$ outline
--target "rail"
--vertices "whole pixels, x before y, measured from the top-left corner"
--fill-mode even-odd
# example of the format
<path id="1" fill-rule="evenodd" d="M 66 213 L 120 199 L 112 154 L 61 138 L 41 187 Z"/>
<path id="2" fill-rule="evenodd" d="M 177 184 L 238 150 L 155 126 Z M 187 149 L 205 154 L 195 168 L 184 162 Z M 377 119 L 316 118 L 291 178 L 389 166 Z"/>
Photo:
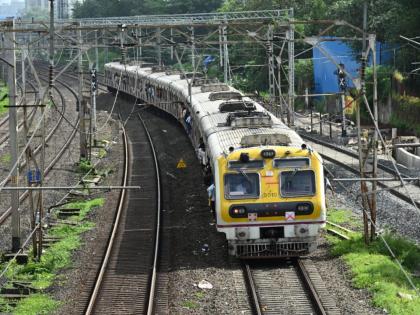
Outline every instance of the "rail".
<path id="1" fill-rule="evenodd" d="M 114 242 L 119 226 L 121 215 L 122 213 L 126 195 L 126 190 L 121 190 L 118 203 L 117 212 L 115 217 L 112 231 L 109 239 L 108 244 L 105 255 L 103 260 L 90 298 L 85 314 L 92 314 L 98 296 L 110 257 Z M 129 153 L 128 152 L 128 141 L 126 132 L 124 126 L 122 126 L 123 132 L 124 156 L 124 169 L 122 182 L 122 186 L 126 186 L 128 182 Z"/>

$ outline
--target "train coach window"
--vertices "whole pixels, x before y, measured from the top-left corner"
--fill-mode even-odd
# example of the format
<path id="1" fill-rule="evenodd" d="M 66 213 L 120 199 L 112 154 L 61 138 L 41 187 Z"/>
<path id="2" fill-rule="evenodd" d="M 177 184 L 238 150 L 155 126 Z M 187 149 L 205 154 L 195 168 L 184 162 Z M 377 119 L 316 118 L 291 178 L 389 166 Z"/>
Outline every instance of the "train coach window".
<path id="1" fill-rule="evenodd" d="M 226 174 L 224 178 L 225 182 L 225 199 L 237 199 L 258 198 L 260 193 L 259 182 L 259 175 L 255 173 L 246 173 L 242 172 L 237 174 Z"/>
<path id="2" fill-rule="evenodd" d="M 286 197 L 299 196 L 306 196 L 315 194 L 315 176 L 313 171 L 309 170 L 305 170 L 301 171 L 296 170 L 294 171 L 287 171 L 281 172 L 280 179 L 280 185 L 281 195 Z"/>
<path id="3" fill-rule="evenodd" d="M 274 162 L 274 167 L 279 168 L 302 168 L 309 167 L 310 163 L 310 160 L 307 158 L 290 158 L 286 159 L 275 159 Z"/>
<path id="4" fill-rule="evenodd" d="M 248 169 L 260 169 L 264 167 L 264 161 L 262 160 L 249 160 L 248 162 L 236 161 L 229 161 L 228 164 L 229 169 L 243 169 L 241 168 Z"/>

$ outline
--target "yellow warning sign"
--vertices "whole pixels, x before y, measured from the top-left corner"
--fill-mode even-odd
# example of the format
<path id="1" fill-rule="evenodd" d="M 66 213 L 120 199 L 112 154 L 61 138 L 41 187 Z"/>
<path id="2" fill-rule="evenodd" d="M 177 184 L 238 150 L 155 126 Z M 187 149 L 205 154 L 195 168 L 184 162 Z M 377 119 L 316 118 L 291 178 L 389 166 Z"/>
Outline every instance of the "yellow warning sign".
<path id="1" fill-rule="evenodd" d="M 178 163 L 177 166 L 178 169 L 184 168 L 188 167 L 187 166 L 184 160 L 181 158 Z"/>

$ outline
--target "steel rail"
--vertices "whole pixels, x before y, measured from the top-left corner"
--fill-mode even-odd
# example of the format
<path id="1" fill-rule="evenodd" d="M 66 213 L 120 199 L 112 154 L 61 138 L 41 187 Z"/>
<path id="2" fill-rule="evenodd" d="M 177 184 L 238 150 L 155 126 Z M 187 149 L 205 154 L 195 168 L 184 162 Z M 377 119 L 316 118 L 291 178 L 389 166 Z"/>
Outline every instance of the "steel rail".
<path id="1" fill-rule="evenodd" d="M 248 263 L 244 262 L 242 262 L 245 275 L 246 282 L 250 291 L 252 299 L 252 305 L 254 308 L 256 314 L 258 315 L 262 315 L 263 313 L 260 304 L 255 283 L 253 277 L 251 269 Z"/>
<path id="2" fill-rule="evenodd" d="M 30 113 L 29 114 L 28 118 L 31 122 L 37 108 L 36 107 L 32 107 L 32 109 Z M 6 134 L 6 135 L 1 138 L 0 139 L 0 145 L 7 141 L 9 137 L 9 133 Z M 9 117 L 8 114 L 0 123 L 0 127 L 2 126 L 8 121 Z M 22 120 L 18 125 L 18 131 L 21 129 L 24 123 Z M 35 100 L 33 102 L 35 106 L 37 104 L 39 100 L 37 96 L 35 96 Z M 33 84 L 34 83 L 29 82 L 27 83 L 32 86 L 34 89 L 35 92 L 37 90 Z M 23 106 L 22 104 L 23 100 L 21 100 L 19 104 L 19 106 Z"/>
<path id="3" fill-rule="evenodd" d="M 67 72 L 65 72 L 61 74 L 63 75 L 61 76 L 66 76 L 78 81 L 78 76 Z M 102 86 L 104 85 L 102 81 L 102 84 L 98 79 L 97 89 L 100 90 L 107 92 L 109 91 L 104 87 Z M 48 71 L 49 69 L 47 64 L 44 64 L 40 63 L 39 66 L 45 70 Z M 85 76 L 84 75 L 84 80 L 88 82 L 88 86 L 90 86 L 91 82 L 88 77 L 89 75 Z M 97 73 L 97 77 L 103 77 L 105 76 L 100 73 Z M 56 67 L 56 69 L 62 69 L 62 67 Z"/>
<path id="4" fill-rule="evenodd" d="M 357 154 L 347 149 L 339 147 L 338 146 L 304 134 L 303 133 L 299 133 L 300 136 L 305 139 L 316 143 L 335 150 L 342 153 L 355 158 L 358 159 Z M 388 191 L 395 196 L 404 201 L 410 204 L 412 204 L 411 198 L 405 194 L 397 190 L 398 187 L 390 187 L 379 181 L 378 185 Z M 340 161 L 322 153 L 318 152 L 324 159 L 329 161 L 355 174 L 359 174 L 359 170 L 352 167 L 347 164 Z M 378 163 L 378 168 L 389 173 L 393 175 L 397 175 L 395 171 L 385 165 Z M 420 208 L 420 201 L 414 200 L 415 204 Z M 402 178 L 408 178 L 408 176 L 404 174 L 401 174 Z M 415 184 L 416 188 L 420 186 Z"/>
<path id="5" fill-rule="evenodd" d="M 157 272 L 157 267 L 159 262 L 158 255 L 159 257 L 160 239 L 161 211 L 161 190 L 160 175 L 158 161 L 157 156 L 152 139 L 143 119 L 141 117 L 138 113 L 138 117 L 142 124 L 146 132 L 150 145 L 153 155 L 156 173 L 157 201 L 156 225 L 156 229 L 153 260 L 152 273 L 150 281 L 150 286 L 149 297 L 147 311 L 147 315 L 153 314 L 154 306 L 154 300 L 156 292 Z"/>
<path id="6" fill-rule="evenodd" d="M 350 240 L 350 237 L 342 233 L 342 232 L 350 234 L 352 234 L 355 232 L 332 222 L 328 221 L 326 221 L 327 226 L 326 229 L 327 233 L 329 233 L 339 237 L 339 238 L 347 240 Z M 329 224 L 332 227 L 328 227 Z"/>
<path id="7" fill-rule="evenodd" d="M 1 127 L 8 121 L 9 117 L 9 115 L 6 115 L 0 122 L 0 127 Z M 21 96 L 22 95 L 23 89 L 24 88 L 22 88 L 20 83 L 16 84 L 18 85 L 20 92 Z M 19 105 L 22 105 L 23 100 L 22 96 L 19 102 Z M 29 84 L 33 87 L 35 86 L 30 82 L 26 82 Z"/>
<path id="8" fill-rule="evenodd" d="M 332 143 L 330 143 L 306 134 L 301 132 L 297 133 L 303 138 L 321 145 L 328 147 L 337 151 L 348 155 L 358 159 L 359 157 L 357 153 L 352 151 L 349 149 L 341 147 Z M 383 170 L 393 174 L 396 175 L 396 173 L 394 169 L 387 166 L 381 163 L 378 163 L 378 167 Z M 403 178 L 407 178 L 408 177 L 406 174 L 402 174 Z"/>
<path id="9" fill-rule="evenodd" d="M 73 129 L 71 134 L 66 143 L 65 143 L 45 170 L 45 175 L 48 175 L 49 173 L 57 162 L 68 148 L 70 144 L 73 140 L 77 132 L 77 129 Z M 11 213 L 11 206 L 5 212 L 1 214 L 0 219 L 0 225 L 4 223 Z M 78 99 L 77 94 L 71 87 L 62 82 L 58 82 L 64 86 L 75 96 L 76 100 Z M 27 190 L 20 196 L 20 203 L 29 195 L 29 191 Z M 63 115 L 65 108 L 65 101 L 64 97 L 61 92 L 57 88 L 57 92 L 58 92 L 63 102 Z M 42 146 L 39 146 L 34 152 L 34 154 L 38 153 Z M 55 130 L 58 129 L 59 124 L 57 124 Z M 79 123 L 79 120 L 77 120 L 76 127 Z M 62 115 L 59 120 L 62 121 Z"/>
<path id="10" fill-rule="evenodd" d="M 317 314 L 323 315 L 327 315 L 327 313 L 324 307 L 321 302 L 320 298 L 311 280 L 308 272 L 303 264 L 301 259 L 297 259 L 296 264 L 297 269 L 305 286 L 306 287 L 315 308 L 317 312 Z"/>
<path id="11" fill-rule="evenodd" d="M 56 125 L 55 125 L 47 135 L 45 140 L 48 144 L 48 142 L 61 124 L 66 110 L 65 101 L 64 97 L 59 90 L 55 87 L 53 88 L 59 93 L 62 103 L 63 111 L 61 116 L 60 114 L 60 118 Z M 42 149 L 42 145 L 40 144 L 41 145 L 37 146 L 33 152 L 34 155 L 38 154 L 41 149 Z M 74 90 L 72 90 L 70 86 L 64 84 L 64 83 L 60 82 L 63 86 L 67 87 L 71 92 L 74 92 L 74 97 L 75 95 L 77 100 L 77 95 Z M 19 167 L 22 168 L 26 166 L 26 161 L 21 162 L 23 163 L 19 163 Z M 6 183 L 10 182 L 11 176 L 9 176 L 9 177 L 5 179 Z M 41 79 L 45 81 L 47 79 Z"/>
<path id="12" fill-rule="evenodd" d="M 103 279 L 106 271 L 113 247 L 115 238 L 118 231 L 121 215 L 122 213 L 126 195 L 126 190 L 122 190 L 120 193 L 118 206 L 116 215 L 114 220 L 113 227 L 108 243 L 108 244 L 104 258 L 102 262 L 101 267 L 95 282 L 94 288 L 90 297 L 88 305 L 85 312 L 86 315 L 91 314 L 94 309 L 97 299 L 98 295 L 100 291 Z M 122 125 L 123 134 L 124 152 L 124 170 L 122 182 L 121 186 L 126 186 L 128 181 L 129 154 L 128 149 L 128 141 L 126 132 L 124 126 Z"/>

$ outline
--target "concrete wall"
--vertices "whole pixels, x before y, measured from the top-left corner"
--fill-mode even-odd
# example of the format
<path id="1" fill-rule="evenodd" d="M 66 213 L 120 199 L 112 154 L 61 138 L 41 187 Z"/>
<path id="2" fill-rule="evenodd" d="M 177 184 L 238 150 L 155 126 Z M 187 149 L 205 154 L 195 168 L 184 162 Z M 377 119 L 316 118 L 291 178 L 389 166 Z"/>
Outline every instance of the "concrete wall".
<path id="1" fill-rule="evenodd" d="M 397 148 L 396 151 L 396 159 L 398 163 L 403 165 L 407 167 L 407 168 L 420 170 L 420 156 L 415 155 L 409 152 L 402 148 Z"/>

